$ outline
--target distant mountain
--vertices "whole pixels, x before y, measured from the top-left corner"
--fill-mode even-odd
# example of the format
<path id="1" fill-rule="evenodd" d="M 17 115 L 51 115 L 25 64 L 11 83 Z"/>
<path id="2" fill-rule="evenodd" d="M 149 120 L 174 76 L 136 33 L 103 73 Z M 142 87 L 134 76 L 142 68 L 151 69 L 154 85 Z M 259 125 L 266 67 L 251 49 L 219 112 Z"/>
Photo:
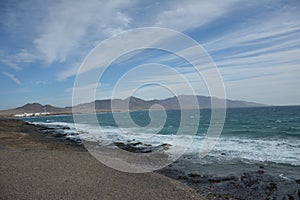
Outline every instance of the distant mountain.
<path id="1" fill-rule="evenodd" d="M 29 103 L 21 107 L 16 108 L 15 110 L 19 111 L 30 112 L 59 112 L 64 110 L 64 108 L 55 107 L 51 105 L 42 105 L 38 103 Z"/>
<path id="2" fill-rule="evenodd" d="M 51 105 L 42 105 L 38 103 L 29 103 L 25 105 L 14 109 L 4 110 L 0 111 L 0 115 L 11 115 L 27 113 L 40 113 L 44 112 L 55 113 L 66 113 L 71 112 L 71 108 L 63 108 L 55 107 Z"/>
<path id="3" fill-rule="evenodd" d="M 123 100 L 121 99 L 117 99 L 109 100 L 111 99 L 101 100 L 97 100 L 93 102 L 81 104 L 74 107 L 77 112 L 91 112 L 95 108 L 96 111 L 111 111 L 111 105 L 113 105 L 114 111 L 120 111 L 129 109 L 130 110 L 141 110 L 148 109 L 152 106 L 158 104 L 169 110 L 180 109 L 191 109 L 200 108 L 202 109 L 207 108 L 207 109 L 211 108 L 211 101 L 213 101 L 215 108 L 220 108 L 225 107 L 224 103 L 226 103 L 228 108 L 254 107 L 262 107 L 267 105 L 257 103 L 235 100 L 224 100 L 217 98 L 213 97 L 199 96 L 185 95 L 181 95 L 177 97 L 176 96 L 169 98 L 161 100 L 145 100 L 135 97 L 130 97 Z"/>
<path id="4" fill-rule="evenodd" d="M 89 103 L 85 103 L 77 105 L 73 109 L 77 113 L 88 113 L 93 111 L 94 109 L 98 112 L 111 111 L 111 105 L 113 105 L 114 111 L 125 111 L 129 106 L 129 110 L 143 110 L 148 109 L 152 106 L 158 105 L 162 106 L 166 109 L 170 110 L 179 109 L 211 108 L 211 101 L 213 101 L 216 108 L 221 108 L 225 106 L 224 102 L 226 103 L 228 108 L 255 107 L 262 107 L 267 105 L 257 103 L 235 100 L 230 100 L 226 99 L 225 101 L 221 99 L 213 97 L 201 96 L 184 95 L 180 95 L 161 100 L 145 100 L 135 97 L 129 97 L 125 99 L 115 99 L 97 100 Z M 51 105 L 42 105 L 38 103 L 30 103 L 20 107 L 13 109 L 0 111 L 0 115 L 10 115 L 27 113 L 48 112 L 54 114 L 71 113 L 72 111 L 72 107 L 64 107 L 66 108 L 55 107 Z"/>

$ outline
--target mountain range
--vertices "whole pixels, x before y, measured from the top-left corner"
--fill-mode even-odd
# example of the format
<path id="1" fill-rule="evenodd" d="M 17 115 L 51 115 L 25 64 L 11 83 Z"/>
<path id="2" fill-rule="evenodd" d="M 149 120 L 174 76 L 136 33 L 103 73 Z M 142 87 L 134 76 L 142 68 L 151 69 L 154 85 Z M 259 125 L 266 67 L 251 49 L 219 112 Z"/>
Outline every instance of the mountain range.
<path id="1" fill-rule="evenodd" d="M 87 113 L 92 112 L 95 107 L 96 112 L 107 112 L 112 111 L 111 106 L 112 104 L 115 111 L 122 111 L 127 110 L 128 105 L 130 110 L 143 110 L 148 109 L 153 106 L 154 109 L 160 109 L 163 107 L 168 110 L 183 109 L 193 109 L 198 108 L 203 109 L 207 109 L 211 108 L 211 102 L 214 101 L 215 108 L 219 108 L 224 107 L 224 102 L 226 103 L 228 108 L 256 107 L 262 107 L 268 105 L 238 100 L 232 100 L 226 99 L 225 101 L 221 99 L 213 97 L 202 96 L 198 95 L 197 96 L 187 95 L 181 95 L 159 100 L 145 100 L 132 96 L 125 99 L 114 99 L 96 100 L 92 102 L 80 104 L 73 107 L 73 111 L 76 113 Z M 11 115 L 27 113 L 48 112 L 51 114 L 55 114 L 72 113 L 72 107 L 68 106 L 63 108 L 50 105 L 42 105 L 38 103 L 29 103 L 25 105 L 17 108 L 5 110 L 0 111 L 0 115 Z M 196 100 L 198 101 L 193 101 L 193 97 Z M 156 106 L 160 104 L 160 107 Z"/>

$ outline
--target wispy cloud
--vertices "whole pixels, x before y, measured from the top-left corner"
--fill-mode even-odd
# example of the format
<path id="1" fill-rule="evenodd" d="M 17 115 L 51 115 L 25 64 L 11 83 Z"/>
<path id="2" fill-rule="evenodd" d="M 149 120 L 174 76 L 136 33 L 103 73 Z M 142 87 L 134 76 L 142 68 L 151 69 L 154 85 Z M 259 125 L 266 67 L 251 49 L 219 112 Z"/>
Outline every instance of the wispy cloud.
<path id="1" fill-rule="evenodd" d="M 175 29 L 183 32 L 202 43 L 217 65 L 223 77 L 229 98 L 252 100 L 264 103 L 294 103 L 300 102 L 300 97 L 297 88 L 299 84 L 300 66 L 300 17 L 300 5 L 297 0 L 281 1 L 282 0 L 242 1 L 233 0 L 225 1 L 199 1 L 195 0 L 155 1 L 104 1 L 92 0 L 87 3 L 67 0 L 41 2 L 37 0 L 30 0 L 21 2 L 7 1 L 0 9 L 1 16 L 0 21 L 1 38 L 0 61 L 1 72 L 19 85 L 23 84 L 16 77 L 20 78 L 26 87 L 31 88 L 34 94 L 41 96 L 62 93 L 73 84 L 70 78 L 76 75 L 80 65 L 84 58 L 98 43 L 115 34 L 128 29 L 153 26 L 158 26 Z M 163 63 L 177 70 L 196 88 L 198 93 L 204 94 L 207 90 L 196 75 L 195 70 L 180 60 L 168 55 L 142 53 L 126 55 L 114 63 L 118 66 L 111 72 L 112 76 L 107 79 L 110 84 L 116 79 L 114 75 L 119 75 L 131 66 L 152 62 Z M 123 49 L 162 43 L 167 41 L 165 35 L 149 33 L 140 39 L 124 38 L 122 42 L 116 41 L 109 47 L 105 48 L 105 52 L 86 63 L 88 68 L 79 73 L 90 73 L 96 77 L 91 71 L 104 66 L 114 57 L 116 52 Z M 164 71 L 157 73 L 151 73 L 151 68 L 124 83 L 120 96 L 126 97 L 131 89 L 146 82 L 160 82 L 170 86 L 180 93 L 185 93 L 186 91 L 174 74 Z M 187 55 L 205 71 L 209 68 L 209 63 L 205 61 L 191 48 L 182 49 L 181 53 Z M 49 94 L 44 94 L 40 85 L 35 84 L 37 80 L 27 80 L 32 79 L 29 74 L 37 73 L 34 79 L 49 80 Z M 160 96 L 165 94 L 156 87 L 145 87 L 145 94 Z M 101 83 L 103 97 L 111 94 L 112 86 Z M 93 86 L 88 77 L 84 85 Z M 285 100 L 279 96 L 286 96 Z M 4 89 L 6 84 L 1 84 Z"/>
<path id="2" fill-rule="evenodd" d="M 108 1 L 106 2 L 93 0 L 88 2 L 76 1 L 64 1 L 52 5 L 49 9 L 48 15 L 41 26 L 39 35 L 34 40 L 34 44 L 37 50 L 41 52 L 41 56 L 49 63 L 56 62 L 63 62 L 72 53 L 76 54 L 74 50 L 82 49 L 85 45 L 81 46 L 84 43 L 88 44 L 94 40 L 98 39 L 99 40 L 128 28 L 131 20 L 122 10 L 131 6 L 133 2 L 129 1 Z"/>
<path id="3" fill-rule="evenodd" d="M 67 88 L 65 91 L 65 92 L 73 94 L 73 105 L 77 105 L 81 103 L 91 102 L 96 99 L 95 98 L 97 88 L 101 86 L 101 84 L 99 83 L 91 83 L 89 84 L 77 86 L 72 87 L 74 88 Z"/>
<path id="4" fill-rule="evenodd" d="M 7 59 L 4 59 L 0 60 L 0 62 L 1 62 L 6 66 L 11 67 L 9 68 L 13 69 L 17 71 L 21 70 L 21 69 L 18 65 L 11 61 Z"/>
<path id="5" fill-rule="evenodd" d="M 214 52 L 222 50 L 228 50 L 233 47 L 238 48 L 238 50 L 246 52 L 256 47 L 260 48 L 269 47 L 275 49 L 274 45 L 293 40 L 299 38 L 300 24 L 299 20 L 296 20 L 300 17 L 299 10 L 300 6 L 299 5 L 294 8 L 290 5 L 285 5 L 278 9 L 272 10 L 264 9 L 264 12 L 260 13 L 255 16 L 249 17 L 245 23 L 240 23 L 236 28 L 208 41 L 204 45 L 210 52 Z M 279 6 L 277 1 L 273 2 Z M 260 20 L 263 18 L 265 20 Z"/>
<path id="6" fill-rule="evenodd" d="M 4 55 L 4 53 L 1 53 L 1 57 L 3 57 L 0 61 L 2 63 L 6 66 L 16 71 L 19 71 L 23 69 L 19 66 L 25 63 L 30 63 L 35 61 L 39 58 L 37 56 L 31 53 L 30 53 L 25 49 L 21 49 L 18 53 L 10 55 Z"/>
<path id="7" fill-rule="evenodd" d="M 76 64 L 72 65 L 74 66 L 67 69 L 64 71 L 62 71 L 56 75 L 58 81 L 62 81 L 67 79 L 68 78 L 73 76 L 77 74 L 78 70 L 79 70 L 80 64 L 74 63 Z"/>
<path id="8" fill-rule="evenodd" d="M 21 49 L 20 52 L 16 53 L 18 54 L 13 55 L 12 59 L 16 62 L 19 63 L 29 63 L 34 61 L 39 58 L 37 56 L 33 54 L 28 52 L 29 51 L 25 49 Z"/>
<path id="9" fill-rule="evenodd" d="M 166 10 L 162 12 L 157 16 L 155 25 L 161 27 L 165 27 L 175 29 L 180 31 L 184 31 L 189 29 L 198 28 L 214 20 L 223 16 L 232 9 L 234 4 L 238 1 L 235 0 L 223 1 L 212 0 L 208 1 L 189 0 L 184 2 L 178 1 L 169 5 Z"/>
<path id="10" fill-rule="evenodd" d="M 22 85 L 21 81 L 15 77 L 16 76 L 12 74 L 7 72 L 2 72 L 3 74 L 15 82 L 16 84 L 21 85 Z"/>

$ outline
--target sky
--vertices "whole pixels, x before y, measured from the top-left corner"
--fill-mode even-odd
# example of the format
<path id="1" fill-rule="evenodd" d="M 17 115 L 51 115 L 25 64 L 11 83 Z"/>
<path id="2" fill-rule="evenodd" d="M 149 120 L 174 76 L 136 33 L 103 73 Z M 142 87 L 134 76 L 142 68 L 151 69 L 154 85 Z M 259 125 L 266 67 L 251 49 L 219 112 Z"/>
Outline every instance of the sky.
<path id="1" fill-rule="evenodd" d="M 300 105 L 300 1 L 296 0 L 272 0 L 250 1 L 237 0 L 219 1 L 215 0 L 205 1 L 154 1 L 120 0 L 104 1 L 92 0 L 88 1 L 56 0 L 51 1 L 27 0 L 23 1 L 13 0 L 0 0 L 0 90 L 1 94 L 0 109 L 7 109 L 21 106 L 27 103 L 38 102 L 42 104 L 50 104 L 63 107 L 72 105 L 72 92 L 78 71 L 84 60 L 95 47 L 107 39 L 129 30 L 137 28 L 150 27 L 158 27 L 171 29 L 183 33 L 200 44 L 215 63 L 223 81 L 226 93 L 227 99 L 243 100 L 273 105 Z M 124 75 L 128 75 L 118 86 L 120 90 L 114 97 L 125 98 L 137 87 L 141 87 L 133 95 L 146 99 L 159 99 L 168 97 L 175 94 L 165 88 L 153 83 L 160 83 L 171 88 L 176 88 L 176 95 L 187 94 L 186 88 L 182 87 L 183 80 L 188 81 L 198 95 L 209 95 L 205 82 L 198 77 L 196 72 L 188 62 L 169 52 L 151 49 L 134 51 L 122 56 L 113 62 L 99 79 L 97 90 L 95 96 L 98 99 L 110 98 L 113 88 Z M 171 68 L 177 70 L 185 79 L 180 80 Z M 82 89 L 87 90 L 94 84 L 86 84 Z M 131 73 L 128 73 L 140 65 L 144 66 Z M 156 40 L 160 34 L 148 39 Z M 158 64 L 170 67 L 164 67 L 156 68 Z"/>

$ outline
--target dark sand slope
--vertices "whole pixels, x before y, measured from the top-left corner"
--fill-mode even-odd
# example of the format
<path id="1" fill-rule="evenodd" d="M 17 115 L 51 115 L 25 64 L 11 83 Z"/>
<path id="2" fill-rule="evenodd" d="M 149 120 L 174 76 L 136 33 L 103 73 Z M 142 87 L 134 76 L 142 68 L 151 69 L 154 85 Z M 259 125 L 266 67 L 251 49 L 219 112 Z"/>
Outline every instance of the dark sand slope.
<path id="1" fill-rule="evenodd" d="M 40 134 L 42 127 L 33 126 L 17 120 L 0 119 L 0 199 L 200 199 L 200 195 L 192 189 L 177 181 L 155 173 L 139 174 L 135 174 L 123 173 L 112 169 L 105 166 L 92 157 L 82 146 L 78 146 L 66 143 L 48 135 Z"/>

